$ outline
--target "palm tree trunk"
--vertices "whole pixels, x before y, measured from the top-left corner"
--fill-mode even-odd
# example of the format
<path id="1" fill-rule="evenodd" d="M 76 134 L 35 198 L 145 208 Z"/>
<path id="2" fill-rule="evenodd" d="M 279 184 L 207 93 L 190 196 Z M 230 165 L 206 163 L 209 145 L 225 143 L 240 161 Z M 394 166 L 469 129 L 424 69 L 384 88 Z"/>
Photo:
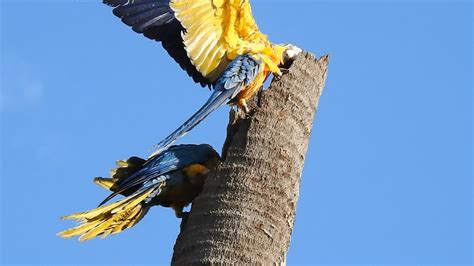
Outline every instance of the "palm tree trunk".
<path id="1" fill-rule="evenodd" d="M 175 244 L 172 265 L 205 264 L 285 264 L 286 258 L 295 217 L 296 206 L 299 194 L 300 179 L 316 109 L 324 86 L 329 58 L 325 56 L 317 60 L 311 54 L 301 53 L 290 68 L 290 72 L 277 81 L 273 81 L 271 87 L 257 96 L 255 102 L 249 104 L 250 114 L 231 111 L 226 141 L 223 148 L 224 163 L 208 176 L 202 192 L 194 201 L 190 214 Z"/>

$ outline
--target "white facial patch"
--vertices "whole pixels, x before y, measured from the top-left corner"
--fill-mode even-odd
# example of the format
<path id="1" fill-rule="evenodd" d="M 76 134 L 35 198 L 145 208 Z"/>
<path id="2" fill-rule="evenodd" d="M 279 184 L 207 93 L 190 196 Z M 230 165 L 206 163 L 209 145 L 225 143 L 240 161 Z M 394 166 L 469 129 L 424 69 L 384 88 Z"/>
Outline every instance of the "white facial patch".
<path id="1" fill-rule="evenodd" d="M 290 44 L 289 44 L 287 45 L 286 46 L 287 50 L 285 52 L 285 58 L 288 60 L 294 60 L 298 54 L 300 54 L 302 51 L 302 49 L 294 45 Z"/>

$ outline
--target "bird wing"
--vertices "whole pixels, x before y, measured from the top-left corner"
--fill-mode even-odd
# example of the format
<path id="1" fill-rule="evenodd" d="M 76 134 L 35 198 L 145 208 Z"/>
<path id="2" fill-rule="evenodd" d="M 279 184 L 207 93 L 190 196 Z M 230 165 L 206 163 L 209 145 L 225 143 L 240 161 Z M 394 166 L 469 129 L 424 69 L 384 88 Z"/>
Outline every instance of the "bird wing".
<path id="1" fill-rule="evenodd" d="M 100 203 L 99 206 L 103 205 L 111 199 L 120 194 L 138 185 L 143 185 L 146 181 L 151 180 L 155 178 L 161 177 L 166 178 L 166 174 L 172 171 L 174 171 L 182 167 L 179 158 L 171 152 L 166 152 L 148 160 L 145 166 L 139 170 L 131 175 L 116 182 L 117 189 Z M 157 180 L 160 182 L 163 182 L 167 180 Z"/>
<path id="2" fill-rule="evenodd" d="M 249 1 L 235 0 L 170 0 L 170 6 L 175 14 L 175 16 L 181 23 L 185 30 L 182 35 L 188 57 L 199 72 L 210 81 L 216 81 L 225 70 L 229 63 L 236 57 L 245 53 L 255 53 L 264 49 L 269 45 L 267 37 L 260 33 L 256 23 L 253 18 Z"/>
<path id="3" fill-rule="evenodd" d="M 185 49 L 182 36 L 184 29 L 180 22 L 176 18 L 173 11 L 170 7 L 170 0 L 103 0 L 104 3 L 114 8 L 113 13 L 123 21 L 126 25 L 131 26 L 134 31 L 142 34 L 148 38 L 153 40 L 160 41 L 162 45 L 173 59 L 181 66 L 196 83 L 200 83 L 203 86 L 210 85 L 212 82 L 201 74 L 192 63 Z"/>
<path id="4" fill-rule="evenodd" d="M 114 185 L 116 188 L 111 195 L 110 195 L 99 204 L 99 207 L 114 197 L 137 186 L 143 186 L 140 189 L 146 188 L 149 184 L 146 183 L 149 181 L 154 181 L 153 184 L 167 181 L 169 173 L 186 167 L 192 164 L 198 163 L 204 159 L 199 157 L 199 154 L 195 153 L 196 145 L 176 145 L 178 146 L 173 146 L 159 154 L 151 157 L 143 164 L 142 168 L 135 172 L 129 176 L 118 179 Z"/>

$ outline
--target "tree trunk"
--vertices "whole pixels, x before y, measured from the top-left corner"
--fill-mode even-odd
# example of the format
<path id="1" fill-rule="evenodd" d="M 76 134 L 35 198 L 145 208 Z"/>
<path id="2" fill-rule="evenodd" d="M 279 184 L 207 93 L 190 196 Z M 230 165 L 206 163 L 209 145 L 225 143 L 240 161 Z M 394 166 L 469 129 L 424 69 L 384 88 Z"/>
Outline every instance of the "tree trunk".
<path id="1" fill-rule="evenodd" d="M 300 179 L 316 109 L 325 81 L 328 62 L 328 55 L 316 60 L 312 54 L 301 53 L 290 67 L 290 72 L 277 81 L 273 81 L 269 89 L 256 96 L 254 102 L 249 103 L 250 113 L 246 114 L 240 111 L 231 111 L 226 141 L 223 148 L 224 162 L 208 176 L 201 194 L 194 200 L 190 214 L 175 244 L 172 265 L 202 264 L 285 264 L 286 258 L 295 217 L 296 205 L 299 194 Z"/>

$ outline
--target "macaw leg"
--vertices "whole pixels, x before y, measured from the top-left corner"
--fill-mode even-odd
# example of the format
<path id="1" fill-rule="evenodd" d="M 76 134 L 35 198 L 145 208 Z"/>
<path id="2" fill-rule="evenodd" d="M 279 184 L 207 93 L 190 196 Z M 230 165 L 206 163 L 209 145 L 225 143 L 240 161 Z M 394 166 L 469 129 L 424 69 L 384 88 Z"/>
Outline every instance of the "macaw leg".
<path id="1" fill-rule="evenodd" d="M 238 102 L 238 107 L 242 109 L 247 115 L 250 111 L 248 107 L 245 99 L 239 99 Z"/>

